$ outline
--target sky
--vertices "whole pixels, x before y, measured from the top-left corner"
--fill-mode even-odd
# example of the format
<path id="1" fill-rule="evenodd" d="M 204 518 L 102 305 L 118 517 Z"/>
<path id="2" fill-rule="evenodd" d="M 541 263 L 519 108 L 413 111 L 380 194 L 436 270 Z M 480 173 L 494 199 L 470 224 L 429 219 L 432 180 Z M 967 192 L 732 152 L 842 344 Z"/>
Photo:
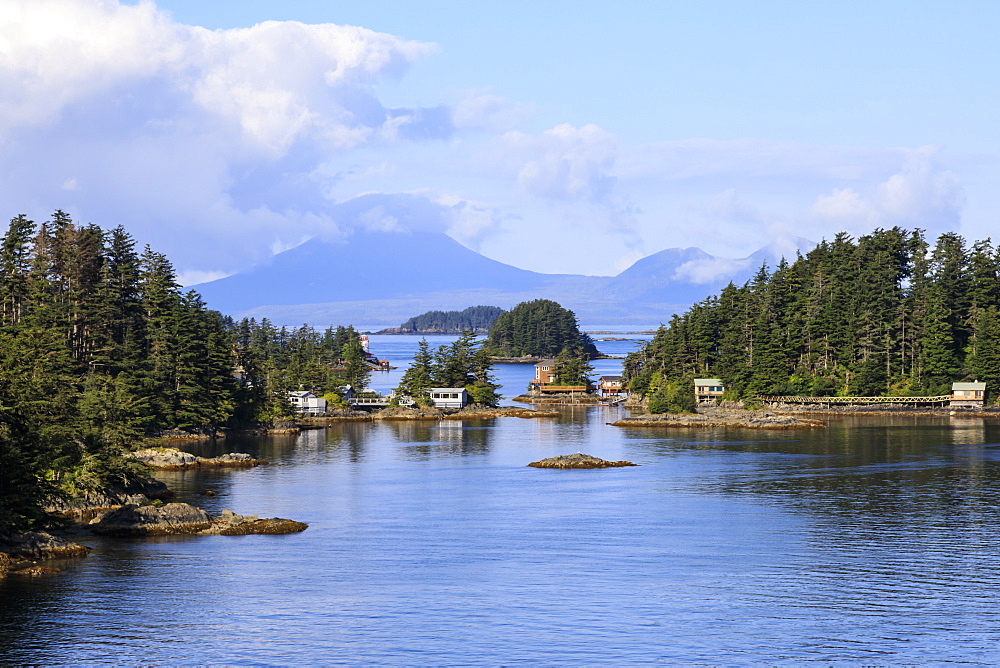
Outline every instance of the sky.
<path id="1" fill-rule="evenodd" d="M 60 208 L 81 223 L 126 227 L 138 241 L 168 255 L 186 285 L 242 270 L 313 237 L 344 242 L 367 230 L 439 230 L 491 258 L 538 272 L 614 275 L 643 256 L 668 248 L 696 246 L 718 256 L 740 258 L 763 246 L 898 226 L 962 233 L 969 241 L 991 237 L 1000 212 L 1000 142 L 995 123 L 1000 111 L 999 2 L 711 2 L 551 0 L 544 2 L 261 0 L 0 0 L 0 216 L 27 215 L 40 222 Z"/>

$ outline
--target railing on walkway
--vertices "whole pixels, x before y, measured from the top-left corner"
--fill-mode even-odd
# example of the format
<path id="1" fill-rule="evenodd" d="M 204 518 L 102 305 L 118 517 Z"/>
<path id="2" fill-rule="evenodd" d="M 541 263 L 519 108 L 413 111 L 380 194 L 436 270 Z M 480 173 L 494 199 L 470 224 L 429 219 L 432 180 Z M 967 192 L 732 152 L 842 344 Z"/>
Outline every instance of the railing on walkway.
<path id="1" fill-rule="evenodd" d="M 768 395 L 757 395 L 757 399 L 766 403 L 800 404 L 843 405 L 886 404 L 925 405 L 943 404 L 950 403 L 952 395 L 946 395 L 919 397 L 870 397 L 800 396 Z"/>
<path id="2" fill-rule="evenodd" d="M 384 407 L 390 405 L 393 396 L 376 395 L 378 396 L 369 396 L 353 397 L 347 400 L 351 406 L 374 407 Z M 397 403 L 402 406 L 408 406 L 413 404 L 413 399 L 409 397 L 399 397 Z"/>

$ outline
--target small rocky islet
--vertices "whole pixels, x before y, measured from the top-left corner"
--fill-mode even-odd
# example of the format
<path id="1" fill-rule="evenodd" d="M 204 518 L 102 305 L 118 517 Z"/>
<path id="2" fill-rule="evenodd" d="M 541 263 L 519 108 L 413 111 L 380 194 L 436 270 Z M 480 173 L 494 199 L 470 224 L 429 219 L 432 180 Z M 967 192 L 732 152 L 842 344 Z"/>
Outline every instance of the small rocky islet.
<path id="1" fill-rule="evenodd" d="M 638 466 L 630 461 L 608 461 L 585 453 L 576 453 L 567 455 L 561 455 L 529 463 L 528 467 L 556 469 L 593 469 Z"/>

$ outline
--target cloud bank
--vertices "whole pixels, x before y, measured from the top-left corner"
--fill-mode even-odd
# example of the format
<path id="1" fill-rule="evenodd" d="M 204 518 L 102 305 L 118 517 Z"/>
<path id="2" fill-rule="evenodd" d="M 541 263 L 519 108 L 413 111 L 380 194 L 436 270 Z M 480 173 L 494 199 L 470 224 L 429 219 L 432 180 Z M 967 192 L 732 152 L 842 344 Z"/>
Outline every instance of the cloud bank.
<path id="1" fill-rule="evenodd" d="M 188 280 L 227 274 L 315 236 L 338 240 L 366 230 L 438 230 L 509 264 L 542 271 L 612 273 L 637 257 L 669 247 L 699 245 L 714 253 L 738 257 L 775 239 L 820 238 L 844 229 L 857 234 L 892 225 L 920 226 L 935 231 L 959 227 L 965 192 L 938 149 L 842 147 L 758 140 L 681 139 L 625 145 L 617 135 L 593 124 L 558 123 L 540 131 L 522 129 L 536 112 L 530 101 L 508 101 L 476 81 L 455 98 L 421 106 L 387 106 L 379 93 L 439 48 L 354 26 L 269 21 L 249 28 L 214 30 L 180 24 L 150 2 L 124 6 L 113 0 L 6 0 L 0 16 L 0 211 L 43 219 L 56 207 L 106 227 L 123 224 L 140 240 L 168 254 Z M 709 281 L 722 267 L 686 267 L 685 278 Z"/>

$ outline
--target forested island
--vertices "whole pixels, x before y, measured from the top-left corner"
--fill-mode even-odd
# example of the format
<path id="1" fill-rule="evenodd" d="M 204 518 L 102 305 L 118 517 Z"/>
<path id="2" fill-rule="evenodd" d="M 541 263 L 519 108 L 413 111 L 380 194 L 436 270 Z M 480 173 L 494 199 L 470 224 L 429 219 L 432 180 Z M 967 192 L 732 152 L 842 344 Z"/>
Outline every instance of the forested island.
<path id="1" fill-rule="evenodd" d="M 495 321 L 505 311 L 497 306 L 479 306 L 470 307 L 460 311 L 446 311 L 432 310 L 409 319 L 396 328 L 389 328 L 378 331 L 377 334 L 408 334 L 415 335 L 426 334 L 459 335 L 469 331 L 479 334 L 487 334 Z"/>
<path id="2" fill-rule="evenodd" d="M 942 233 L 931 247 L 922 231 L 897 228 L 876 230 L 855 240 L 843 232 L 790 263 L 783 261 L 771 272 L 765 265 L 745 286 L 731 285 L 671 319 L 646 346 L 626 358 L 623 377 L 631 391 L 658 400 L 682 387 L 686 392 L 695 376 L 723 379 L 728 398 L 741 399 L 761 394 L 824 396 L 925 396 L 945 394 L 953 381 L 978 379 L 995 391 L 1000 383 L 1000 282 L 1000 255 L 989 239 L 967 246 L 961 235 Z"/>
<path id="3" fill-rule="evenodd" d="M 498 317 L 489 331 L 485 346 L 489 353 L 497 357 L 518 358 L 530 357 L 537 358 L 564 356 L 589 359 L 598 358 L 600 354 L 590 336 L 580 331 L 576 316 L 572 311 L 551 300 L 538 299 L 527 302 L 523 302 Z"/>

